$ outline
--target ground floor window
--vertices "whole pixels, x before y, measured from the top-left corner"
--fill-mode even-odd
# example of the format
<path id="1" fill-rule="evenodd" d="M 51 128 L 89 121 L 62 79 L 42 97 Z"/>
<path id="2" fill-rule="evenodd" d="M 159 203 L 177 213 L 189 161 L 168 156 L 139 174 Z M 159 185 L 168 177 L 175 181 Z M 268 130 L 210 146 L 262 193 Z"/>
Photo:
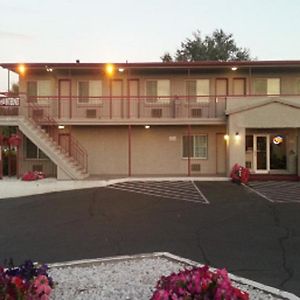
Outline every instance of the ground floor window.
<path id="1" fill-rule="evenodd" d="M 208 141 L 207 135 L 192 135 L 190 136 L 183 136 L 183 144 L 182 142 L 183 147 L 182 151 L 183 155 L 183 158 L 188 158 L 188 157 L 200 159 L 207 159 L 208 147 L 207 139 Z M 190 154 L 189 156 L 189 152 L 190 150 Z"/>
<path id="2" fill-rule="evenodd" d="M 48 158 L 44 152 L 37 147 L 31 140 L 27 139 L 25 139 L 25 140 L 26 158 L 29 159 L 48 159 Z"/>

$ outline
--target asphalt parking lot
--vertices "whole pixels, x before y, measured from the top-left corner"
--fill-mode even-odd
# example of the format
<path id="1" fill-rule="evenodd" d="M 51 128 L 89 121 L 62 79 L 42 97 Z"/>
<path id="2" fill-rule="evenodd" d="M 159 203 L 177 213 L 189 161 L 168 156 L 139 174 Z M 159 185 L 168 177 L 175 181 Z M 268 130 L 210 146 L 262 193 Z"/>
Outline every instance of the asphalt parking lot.
<path id="1" fill-rule="evenodd" d="M 228 182 L 207 182 L 147 183 L 141 182 L 130 184 L 117 184 L 104 188 L 96 188 L 39 195 L 4 200 L 0 200 L 0 262 L 12 257 L 16 263 L 29 258 L 42 262 L 56 262 L 77 259 L 103 257 L 118 255 L 144 253 L 156 251 L 166 251 L 216 267 L 225 267 L 232 273 L 300 295 L 300 203 L 291 201 L 268 201 L 254 185 L 250 188 Z"/>

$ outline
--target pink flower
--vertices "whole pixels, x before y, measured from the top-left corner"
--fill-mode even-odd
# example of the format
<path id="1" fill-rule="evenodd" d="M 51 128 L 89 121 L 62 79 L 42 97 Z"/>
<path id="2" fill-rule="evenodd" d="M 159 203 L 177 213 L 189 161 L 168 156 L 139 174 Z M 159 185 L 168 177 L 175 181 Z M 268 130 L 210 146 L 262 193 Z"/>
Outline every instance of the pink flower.
<path id="1" fill-rule="evenodd" d="M 48 278 L 44 275 L 39 275 L 34 281 L 34 286 L 36 289 L 36 293 L 41 296 L 48 295 L 50 294 L 52 289 L 51 288 L 49 285 L 49 283 Z M 45 298 L 43 299 L 47 299 L 49 298 Z"/>

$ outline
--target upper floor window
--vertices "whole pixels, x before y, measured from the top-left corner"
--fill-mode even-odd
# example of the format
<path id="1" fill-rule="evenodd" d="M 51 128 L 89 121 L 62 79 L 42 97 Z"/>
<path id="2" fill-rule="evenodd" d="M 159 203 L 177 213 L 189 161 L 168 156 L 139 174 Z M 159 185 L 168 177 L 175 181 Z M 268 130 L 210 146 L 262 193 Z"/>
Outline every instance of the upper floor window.
<path id="1" fill-rule="evenodd" d="M 254 94 L 259 95 L 279 95 L 280 93 L 280 78 L 256 78 L 254 81 Z"/>
<path id="2" fill-rule="evenodd" d="M 146 90 L 147 102 L 156 103 L 169 103 L 170 101 L 170 80 L 147 80 L 146 83 Z"/>
<path id="3" fill-rule="evenodd" d="M 210 80 L 208 79 L 198 79 L 196 80 L 188 80 L 184 83 L 186 83 L 186 94 L 188 101 L 196 102 L 201 103 L 205 103 L 209 102 L 209 97 L 206 97 L 210 95 Z"/>
<path id="4" fill-rule="evenodd" d="M 184 136 L 183 137 L 183 141 L 182 145 L 183 147 L 182 151 L 183 155 L 183 158 L 187 158 L 190 156 L 191 158 L 202 159 L 207 159 L 208 147 L 208 139 L 207 135 L 201 134 L 200 135 Z M 189 156 L 189 152 L 190 150 L 190 154 Z"/>
<path id="5" fill-rule="evenodd" d="M 27 84 L 27 93 L 28 101 L 33 102 L 38 102 L 40 103 L 47 102 L 49 96 L 51 96 L 51 81 L 49 80 L 39 80 L 37 81 L 28 81 Z"/>
<path id="6" fill-rule="evenodd" d="M 78 103 L 83 104 L 95 104 L 101 102 L 102 90 L 102 81 L 100 80 L 91 80 L 87 81 L 79 81 L 78 84 Z"/>

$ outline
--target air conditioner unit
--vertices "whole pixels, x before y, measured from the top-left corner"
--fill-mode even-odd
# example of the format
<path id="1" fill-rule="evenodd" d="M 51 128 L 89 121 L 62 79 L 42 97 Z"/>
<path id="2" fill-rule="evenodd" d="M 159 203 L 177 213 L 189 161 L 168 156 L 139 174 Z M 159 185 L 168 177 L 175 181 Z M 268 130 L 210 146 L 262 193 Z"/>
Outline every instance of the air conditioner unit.
<path id="1" fill-rule="evenodd" d="M 198 108 L 193 108 L 195 109 L 191 109 L 191 117 L 194 118 L 201 118 L 202 116 L 202 109 Z"/>
<path id="2" fill-rule="evenodd" d="M 191 171 L 194 172 L 200 172 L 201 170 L 201 166 L 198 162 L 198 164 L 191 164 Z"/>
<path id="3" fill-rule="evenodd" d="M 162 109 L 151 109 L 151 117 L 154 118 L 161 118 L 162 116 Z"/>
<path id="4" fill-rule="evenodd" d="M 86 112 L 86 117 L 89 118 L 96 118 L 97 114 L 97 113 L 96 109 L 87 109 Z"/>

